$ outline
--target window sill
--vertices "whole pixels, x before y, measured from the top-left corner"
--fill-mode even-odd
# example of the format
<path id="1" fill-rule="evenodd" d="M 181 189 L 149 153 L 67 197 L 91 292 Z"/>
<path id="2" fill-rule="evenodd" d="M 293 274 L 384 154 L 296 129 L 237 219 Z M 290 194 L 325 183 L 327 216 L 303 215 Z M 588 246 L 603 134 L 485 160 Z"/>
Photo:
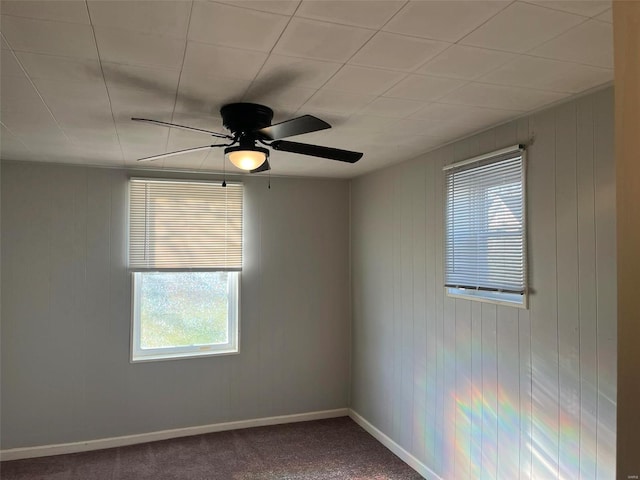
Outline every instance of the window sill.
<path id="1" fill-rule="evenodd" d="M 236 349 L 190 352 L 159 354 L 155 354 L 133 357 L 129 360 L 131 364 L 161 361 L 165 361 L 185 359 L 220 356 L 235 355 L 241 353 L 237 347 Z"/>
<path id="2" fill-rule="evenodd" d="M 475 295 L 471 293 L 467 294 L 459 292 L 454 293 L 450 291 L 451 289 L 445 286 L 445 292 L 448 297 L 461 299 L 497 305 L 502 306 L 507 306 L 525 310 L 529 309 L 528 308 L 528 296 L 524 295 L 521 303 L 516 302 L 512 301 L 502 300 L 493 298 L 489 298 L 484 296 Z"/>

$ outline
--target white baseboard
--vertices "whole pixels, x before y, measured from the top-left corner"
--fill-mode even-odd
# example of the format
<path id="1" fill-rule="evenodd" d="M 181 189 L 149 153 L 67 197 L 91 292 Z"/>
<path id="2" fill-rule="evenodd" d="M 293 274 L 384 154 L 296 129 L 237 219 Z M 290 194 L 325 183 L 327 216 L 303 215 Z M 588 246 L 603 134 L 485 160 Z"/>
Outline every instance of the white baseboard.
<path id="1" fill-rule="evenodd" d="M 357 423 L 412 468 L 426 479 L 431 480 L 441 480 L 443 479 L 439 476 L 423 463 L 393 440 L 369 422 L 354 410 L 349 409 L 349 416 Z"/>
<path id="2" fill-rule="evenodd" d="M 182 428 L 131 435 L 69 443 L 0 450 L 0 460 L 5 461 L 56 455 L 82 452 L 130 445 L 202 434 L 255 427 L 281 424 L 348 416 L 349 408 L 338 409 L 252 419 L 207 425 Z"/>

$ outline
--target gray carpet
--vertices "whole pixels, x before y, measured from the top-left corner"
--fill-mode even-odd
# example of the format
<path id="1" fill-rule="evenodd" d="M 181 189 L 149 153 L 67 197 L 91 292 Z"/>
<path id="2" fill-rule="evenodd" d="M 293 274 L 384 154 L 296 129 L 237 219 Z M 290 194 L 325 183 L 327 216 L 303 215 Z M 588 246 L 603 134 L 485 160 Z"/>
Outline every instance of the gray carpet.
<path id="1" fill-rule="evenodd" d="M 215 433 L 84 453 L 3 462 L 0 466 L 0 477 L 4 480 L 46 479 L 51 480 L 154 480 L 163 479 L 196 480 L 266 480 L 285 479 L 305 480 L 328 479 L 371 480 L 410 480 L 423 478 L 349 418 L 340 418 Z"/>

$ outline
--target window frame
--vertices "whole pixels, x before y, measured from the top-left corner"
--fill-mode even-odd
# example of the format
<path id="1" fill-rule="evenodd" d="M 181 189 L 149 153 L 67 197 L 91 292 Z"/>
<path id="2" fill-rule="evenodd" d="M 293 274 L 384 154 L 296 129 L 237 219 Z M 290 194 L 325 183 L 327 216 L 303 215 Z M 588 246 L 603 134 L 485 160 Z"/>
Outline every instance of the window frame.
<path id="1" fill-rule="evenodd" d="M 128 266 L 131 282 L 131 305 L 129 359 L 129 363 L 138 363 L 233 355 L 240 354 L 241 293 L 242 273 L 242 268 L 218 268 L 214 267 L 194 268 L 183 267 L 173 268 L 145 268 Z M 139 314 L 141 310 L 141 289 L 139 285 L 142 274 L 157 272 L 172 273 L 193 272 L 227 272 L 229 275 L 227 323 L 229 335 L 229 341 L 224 344 L 218 344 L 166 347 L 147 349 L 141 349 L 141 320 Z M 128 179 L 127 200 L 127 232 L 130 232 L 131 202 L 130 194 L 131 190 L 131 180 L 159 182 L 178 182 L 202 184 L 213 183 L 220 183 L 215 180 L 206 180 L 189 178 L 145 177 L 132 176 Z M 130 249 L 130 234 L 127 234 L 127 256 Z M 244 236 L 242 232 L 241 242 L 244 243 Z M 231 183 L 242 185 L 241 181 Z M 242 198 L 243 209 L 244 211 L 244 202 Z"/>
<path id="2" fill-rule="evenodd" d="M 131 306 L 130 363 L 170 360 L 240 354 L 240 294 L 241 272 L 233 271 L 228 271 L 229 277 L 227 323 L 229 334 L 229 341 L 224 344 L 195 345 L 187 346 L 163 347 L 151 349 L 142 349 L 140 345 L 141 339 L 141 322 L 139 314 L 141 309 L 137 308 L 141 305 L 139 282 L 142 274 L 157 272 L 157 270 L 131 271 Z M 186 269 L 164 271 L 164 273 L 176 273 L 197 271 Z M 212 272 L 221 270 L 206 270 Z"/>
<path id="3" fill-rule="evenodd" d="M 525 145 L 519 144 L 448 165 L 443 168 L 445 175 L 444 198 L 444 227 L 443 252 L 445 256 L 444 261 L 444 285 L 445 293 L 449 297 L 523 309 L 528 309 L 529 303 L 528 272 L 528 256 L 527 239 L 528 235 L 527 212 L 527 153 Z M 446 275 L 447 227 L 447 208 L 448 186 L 446 180 L 446 171 L 485 161 L 485 165 L 509 159 L 509 155 L 518 152 L 521 158 L 522 190 L 522 249 L 523 271 L 524 291 L 522 295 L 516 293 L 502 292 L 494 290 L 485 290 L 481 287 L 475 288 L 464 288 L 448 286 Z M 521 301 L 511 301 L 508 297 L 515 297 L 520 295 Z M 473 170 L 473 166 L 465 170 Z"/>

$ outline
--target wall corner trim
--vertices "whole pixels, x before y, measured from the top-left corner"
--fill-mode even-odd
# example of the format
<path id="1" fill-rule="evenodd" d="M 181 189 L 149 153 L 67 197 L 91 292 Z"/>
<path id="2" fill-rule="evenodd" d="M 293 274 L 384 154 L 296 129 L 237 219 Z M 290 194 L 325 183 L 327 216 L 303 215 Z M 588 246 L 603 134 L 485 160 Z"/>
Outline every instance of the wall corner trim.
<path id="1" fill-rule="evenodd" d="M 69 443 L 48 445 L 0 450 L 0 461 L 6 461 L 74 453 L 126 446 L 143 443 L 196 435 L 256 427 L 300 422 L 348 416 L 350 411 L 347 407 L 337 409 L 287 415 L 268 417 L 189 427 L 158 431 L 145 433 Z"/>
<path id="2" fill-rule="evenodd" d="M 380 430 L 373 425 L 353 409 L 349 409 L 349 417 L 352 419 L 381 443 L 412 468 L 427 480 L 444 480 L 413 455 Z"/>

